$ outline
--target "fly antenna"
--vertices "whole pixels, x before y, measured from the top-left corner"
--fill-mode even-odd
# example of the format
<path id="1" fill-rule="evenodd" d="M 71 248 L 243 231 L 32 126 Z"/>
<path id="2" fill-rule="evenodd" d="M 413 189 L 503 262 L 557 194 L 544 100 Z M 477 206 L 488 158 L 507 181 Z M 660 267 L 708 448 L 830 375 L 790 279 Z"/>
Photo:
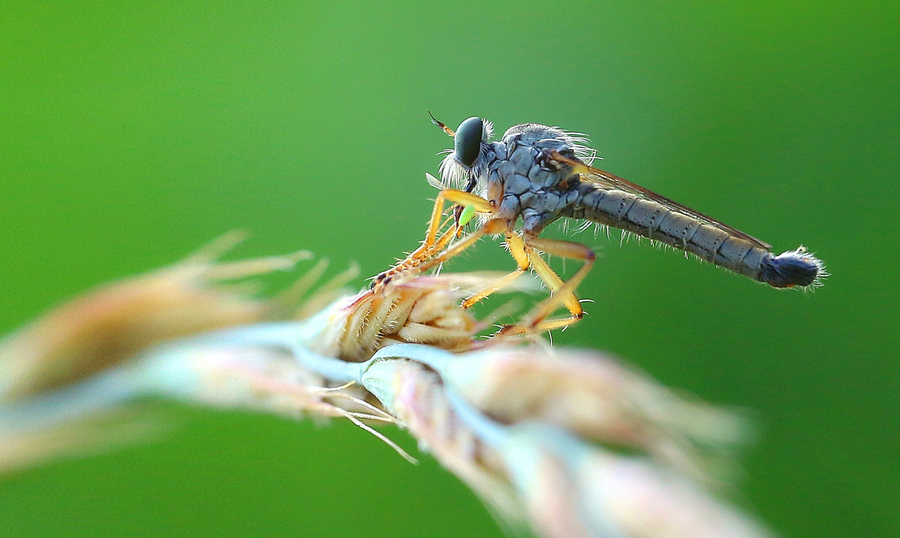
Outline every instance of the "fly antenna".
<path id="1" fill-rule="evenodd" d="M 448 127 L 443 123 L 438 120 L 432 115 L 429 110 L 429 115 L 433 123 L 439 127 L 451 137 L 455 137 L 455 133 L 452 129 Z"/>

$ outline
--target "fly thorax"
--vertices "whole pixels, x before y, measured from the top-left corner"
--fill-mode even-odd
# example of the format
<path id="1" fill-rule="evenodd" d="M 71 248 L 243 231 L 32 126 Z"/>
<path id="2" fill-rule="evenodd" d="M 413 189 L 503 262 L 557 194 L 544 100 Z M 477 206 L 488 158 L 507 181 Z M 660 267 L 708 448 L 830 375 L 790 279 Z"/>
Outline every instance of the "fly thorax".
<path id="1" fill-rule="evenodd" d="M 556 141 L 564 145 L 569 145 L 569 135 L 564 131 L 558 128 L 539 124 L 529 123 L 512 126 L 503 134 L 502 141 L 511 146 L 521 144 L 531 146 L 541 145 L 542 142 L 549 141 Z"/>

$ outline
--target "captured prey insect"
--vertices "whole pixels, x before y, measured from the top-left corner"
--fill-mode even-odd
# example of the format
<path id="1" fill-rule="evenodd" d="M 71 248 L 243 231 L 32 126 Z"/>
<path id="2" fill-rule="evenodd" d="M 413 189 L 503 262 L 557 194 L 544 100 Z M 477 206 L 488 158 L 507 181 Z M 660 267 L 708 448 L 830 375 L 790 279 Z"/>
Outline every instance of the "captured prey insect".
<path id="1" fill-rule="evenodd" d="M 527 123 L 510 127 L 499 141 L 492 141 L 492 123 L 477 117 L 468 118 L 454 131 L 432 117 L 433 122 L 454 138 L 454 147 L 443 160 L 440 167 L 442 189 L 424 245 L 395 268 L 401 272 L 404 267 L 421 266 L 424 258 L 438 254 L 439 205 L 445 200 L 457 204 L 456 217 L 458 229 L 462 207 L 471 207 L 484 215 L 484 225 L 439 256 L 441 260 L 459 252 L 486 234 L 504 234 L 519 269 L 508 276 L 513 279 L 531 266 L 559 299 L 541 304 L 530 316 L 533 323 L 545 329 L 565 326 L 581 318 L 583 313 L 574 291 L 593 265 L 594 253 L 586 246 L 576 243 L 538 237 L 544 228 L 561 217 L 582 219 L 636 234 L 695 255 L 704 260 L 777 288 L 818 286 L 827 274 L 823 263 L 803 247 L 777 255 L 772 254 L 771 245 L 628 181 L 589 165 L 593 155 L 583 136 L 540 124 Z M 585 261 L 583 266 L 565 284 L 546 264 L 539 252 Z M 562 304 L 571 314 L 570 318 L 548 321 L 544 319 Z M 489 295 L 497 288 L 491 287 L 471 297 L 463 306 L 469 306 Z M 520 216 L 522 220 L 520 231 L 516 227 Z"/>

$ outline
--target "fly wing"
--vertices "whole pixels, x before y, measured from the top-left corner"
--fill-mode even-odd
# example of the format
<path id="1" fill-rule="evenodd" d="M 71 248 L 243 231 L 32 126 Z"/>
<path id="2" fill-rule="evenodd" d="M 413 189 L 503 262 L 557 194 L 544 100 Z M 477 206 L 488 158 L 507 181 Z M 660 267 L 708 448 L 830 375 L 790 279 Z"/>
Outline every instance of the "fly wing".
<path id="1" fill-rule="evenodd" d="M 704 224 L 711 226 L 748 241 L 757 246 L 766 250 L 771 250 L 771 245 L 736 229 L 631 182 L 605 171 L 587 165 L 577 160 L 568 158 L 557 154 L 553 158 L 573 167 L 574 171 L 581 174 L 581 181 L 594 184 L 599 188 L 605 190 L 616 189 L 656 202 L 671 210 L 684 214 L 696 219 Z"/>

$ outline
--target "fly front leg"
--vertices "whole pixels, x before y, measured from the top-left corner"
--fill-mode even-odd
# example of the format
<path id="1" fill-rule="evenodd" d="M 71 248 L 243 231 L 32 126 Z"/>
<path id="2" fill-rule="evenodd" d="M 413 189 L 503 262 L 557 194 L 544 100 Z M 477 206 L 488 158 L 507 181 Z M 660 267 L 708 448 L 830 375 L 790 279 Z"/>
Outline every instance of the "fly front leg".
<path id="1" fill-rule="evenodd" d="M 419 270 L 426 270 L 444 262 L 460 254 L 471 246 L 486 234 L 496 232 L 489 231 L 496 227 L 496 221 L 489 221 L 488 223 L 474 231 L 461 240 L 453 244 L 445 250 L 441 251 L 436 251 L 434 255 L 419 265 Z M 451 229 L 444 234 L 446 235 L 455 236 L 457 229 Z"/>
<path id="2" fill-rule="evenodd" d="M 452 221 L 452 218 L 442 222 L 445 201 L 449 201 L 460 206 L 473 208 L 474 212 L 489 213 L 493 210 L 489 202 L 477 195 L 453 189 L 443 189 L 437 197 L 430 225 L 424 243 L 405 260 L 386 273 L 389 277 L 413 268 L 418 272 L 427 270 L 459 254 L 471 246 L 486 234 L 502 233 L 506 228 L 506 224 L 496 219 L 492 219 L 460 241 L 450 244 L 453 239 L 459 237 L 465 222 L 455 224 L 438 236 L 439 231 Z M 378 283 L 383 282 L 382 278 Z"/>
<path id="3" fill-rule="evenodd" d="M 447 200 L 458 205 L 466 207 L 469 206 L 473 207 L 476 212 L 481 213 L 492 213 L 494 210 L 494 204 L 480 196 L 465 191 L 454 189 L 444 189 L 439 193 L 438 199 Z"/>
<path id="4" fill-rule="evenodd" d="M 435 200 L 433 211 L 430 219 L 425 239 L 420 246 L 388 270 L 381 273 L 374 278 L 370 287 L 374 289 L 387 284 L 400 275 L 416 268 L 442 250 L 453 239 L 453 234 L 448 230 L 438 237 L 439 231 L 449 225 L 452 220 L 443 218 L 445 197 L 444 199 L 442 191 Z"/>
<path id="5" fill-rule="evenodd" d="M 421 252 L 419 256 L 430 257 L 444 248 L 445 244 L 437 245 L 447 234 L 442 235 L 441 240 L 437 239 L 437 234 L 448 222 L 441 223 L 444 210 L 444 202 L 449 201 L 463 208 L 470 208 L 479 213 L 489 213 L 493 211 L 492 205 L 486 200 L 476 195 L 467 192 L 454 189 L 441 189 L 437 196 L 425 241 L 422 246 L 413 254 Z M 455 213 L 456 229 L 457 236 L 460 228 L 466 223 L 460 223 L 460 213 Z"/>
<path id="6" fill-rule="evenodd" d="M 476 195 L 452 189 L 441 189 L 435 201 L 425 238 L 420 246 L 392 268 L 376 276 L 371 287 L 375 288 L 387 284 L 396 277 L 413 270 L 420 272 L 436 264 L 430 262 L 447 248 L 453 239 L 459 236 L 464 223 L 460 223 L 458 214 L 453 218 L 444 218 L 444 206 L 446 200 L 463 207 L 471 207 L 476 212 L 491 212 L 493 208 L 489 202 Z M 467 238 L 468 245 L 475 241 L 477 238 Z M 434 178 L 429 178 L 430 182 L 438 182 Z M 454 255 L 460 251 L 454 251 Z M 455 221 L 455 225 L 450 224 Z"/>

